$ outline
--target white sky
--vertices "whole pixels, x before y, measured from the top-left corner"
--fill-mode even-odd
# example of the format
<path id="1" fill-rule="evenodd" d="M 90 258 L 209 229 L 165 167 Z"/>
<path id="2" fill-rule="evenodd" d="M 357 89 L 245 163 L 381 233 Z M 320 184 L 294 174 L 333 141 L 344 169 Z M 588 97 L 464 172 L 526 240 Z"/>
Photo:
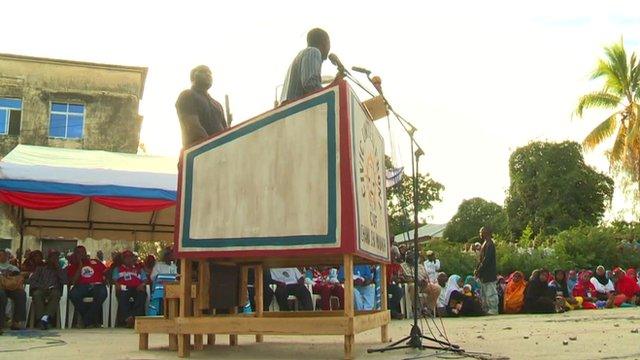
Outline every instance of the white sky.
<path id="1" fill-rule="evenodd" d="M 305 43 L 306 31 L 315 26 L 323 27 L 331 35 L 332 49 L 346 65 L 366 66 L 382 77 L 384 90 L 396 109 L 419 128 L 417 137 L 426 152 L 420 167 L 446 186 L 443 199 L 428 215 L 431 222 L 447 222 L 463 199 L 479 196 L 502 204 L 508 184 L 508 156 L 514 150 L 532 140 L 581 140 L 603 117 L 603 113 L 590 113 L 585 120 L 571 119 L 578 96 L 599 86 L 587 78 L 602 53 L 602 47 L 623 38 L 628 51 L 640 51 L 640 1 L 450 1 L 446 2 L 356 1 L 250 1 L 204 2 L 115 1 L 101 2 L 73 1 L 20 1 L 6 2 L 0 24 L 0 52 L 150 67 L 140 112 L 145 116 L 141 138 L 151 154 L 176 155 L 181 144 L 174 104 L 178 93 L 189 86 L 189 69 L 202 63 L 210 66 L 214 73 L 213 97 L 222 102 L 229 93 L 235 122 L 243 121 L 272 107 L 275 87 L 282 82 L 289 63 Z M 393 146 L 400 150 L 399 162 L 410 165 L 407 140 L 396 125 L 392 130 Z M 586 156 L 589 162 L 606 172 L 607 165 L 601 149 Z M 335 74 L 335 69 L 327 60 L 322 73 Z M 386 123 L 379 127 L 386 135 Z"/>

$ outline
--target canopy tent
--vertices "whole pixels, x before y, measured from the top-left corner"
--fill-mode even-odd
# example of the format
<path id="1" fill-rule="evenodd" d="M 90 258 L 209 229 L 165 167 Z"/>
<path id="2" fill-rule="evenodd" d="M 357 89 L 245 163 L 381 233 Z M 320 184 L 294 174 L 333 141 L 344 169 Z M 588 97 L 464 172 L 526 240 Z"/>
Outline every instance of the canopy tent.
<path id="1" fill-rule="evenodd" d="M 173 239 L 177 177 L 176 158 L 148 156 L 97 151 L 19 145 L 0 161 L 0 201 L 11 206 L 12 219 L 20 228 L 21 236 L 32 235 L 38 238 L 48 238 L 83 239 L 89 237 L 96 239 L 129 240 L 147 241 L 152 240 L 168 241 Z"/>

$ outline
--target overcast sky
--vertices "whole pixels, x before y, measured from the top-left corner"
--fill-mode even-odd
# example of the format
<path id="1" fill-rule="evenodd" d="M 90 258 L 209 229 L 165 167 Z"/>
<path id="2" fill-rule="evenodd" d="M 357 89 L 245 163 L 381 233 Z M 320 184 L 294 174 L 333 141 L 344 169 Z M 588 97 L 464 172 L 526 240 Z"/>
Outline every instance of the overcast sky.
<path id="1" fill-rule="evenodd" d="M 144 117 L 142 139 L 150 153 L 176 156 L 180 146 L 179 128 L 174 106 L 178 93 L 189 86 L 189 69 L 200 64 L 210 65 L 214 74 L 213 96 L 222 102 L 228 93 L 236 123 L 272 108 L 276 86 L 281 84 L 290 61 L 305 44 L 306 31 L 319 25 L 330 33 L 333 50 L 346 65 L 366 66 L 382 77 L 384 90 L 396 109 L 419 128 L 417 138 L 426 151 L 420 166 L 446 187 L 442 201 L 428 214 L 430 222 L 445 222 L 454 214 L 461 200 L 478 196 L 502 204 L 508 184 L 508 156 L 513 150 L 533 140 L 581 140 L 603 117 L 604 113 L 590 112 L 585 120 L 571 119 L 579 95 L 600 86 L 588 77 L 604 47 L 623 38 L 628 51 L 640 51 L 640 1 L 429 1 L 348 1 L 252 1 L 200 2 L 118 1 L 98 2 L 76 1 L 18 1 L 4 3 L 0 31 L 0 52 L 78 60 L 144 66 L 149 68 L 141 112 Z M 395 149 L 397 162 L 409 166 L 410 160 L 406 138 L 394 123 L 386 150 Z M 589 163 L 607 172 L 603 149 L 586 155 Z M 322 71 L 332 76 L 336 69 L 327 60 Z M 389 138 L 386 123 L 378 123 L 380 130 Z"/>

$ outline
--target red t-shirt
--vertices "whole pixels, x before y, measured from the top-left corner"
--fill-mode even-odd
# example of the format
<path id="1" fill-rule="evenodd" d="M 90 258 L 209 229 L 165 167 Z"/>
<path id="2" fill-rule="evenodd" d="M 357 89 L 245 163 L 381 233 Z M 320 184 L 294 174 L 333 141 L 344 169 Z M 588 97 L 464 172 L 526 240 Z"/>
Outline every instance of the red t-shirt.
<path id="1" fill-rule="evenodd" d="M 90 260 L 84 260 L 82 266 L 80 276 L 77 281 L 77 284 L 92 284 L 103 283 L 103 279 L 104 273 L 107 269 L 103 263 L 97 260 L 92 259 Z M 70 264 L 67 269 L 67 274 L 70 280 L 74 276 L 78 268 L 78 264 Z"/>
<path id="2" fill-rule="evenodd" d="M 122 264 L 118 269 L 117 280 L 118 285 L 124 285 L 129 288 L 136 287 L 145 282 L 146 278 L 146 273 L 139 267 L 134 265 L 134 266 L 130 268 Z"/>

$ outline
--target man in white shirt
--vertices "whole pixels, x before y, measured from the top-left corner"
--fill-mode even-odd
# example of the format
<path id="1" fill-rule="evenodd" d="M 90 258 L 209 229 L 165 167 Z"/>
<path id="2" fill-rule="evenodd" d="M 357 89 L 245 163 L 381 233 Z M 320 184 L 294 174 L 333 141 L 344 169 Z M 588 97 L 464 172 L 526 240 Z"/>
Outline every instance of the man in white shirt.
<path id="1" fill-rule="evenodd" d="M 313 307 L 311 295 L 305 284 L 305 279 L 302 273 L 296 268 L 270 268 L 271 283 L 277 285 L 275 292 L 275 296 L 281 311 L 290 311 L 287 298 L 291 295 L 295 296 L 297 298 L 300 310 L 312 311 Z"/>
<path id="2" fill-rule="evenodd" d="M 427 258 L 423 264 L 428 276 L 430 283 L 437 283 L 437 274 L 441 267 L 439 259 L 436 258 L 435 254 L 432 250 L 428 250 L 426 254 Z"/>

